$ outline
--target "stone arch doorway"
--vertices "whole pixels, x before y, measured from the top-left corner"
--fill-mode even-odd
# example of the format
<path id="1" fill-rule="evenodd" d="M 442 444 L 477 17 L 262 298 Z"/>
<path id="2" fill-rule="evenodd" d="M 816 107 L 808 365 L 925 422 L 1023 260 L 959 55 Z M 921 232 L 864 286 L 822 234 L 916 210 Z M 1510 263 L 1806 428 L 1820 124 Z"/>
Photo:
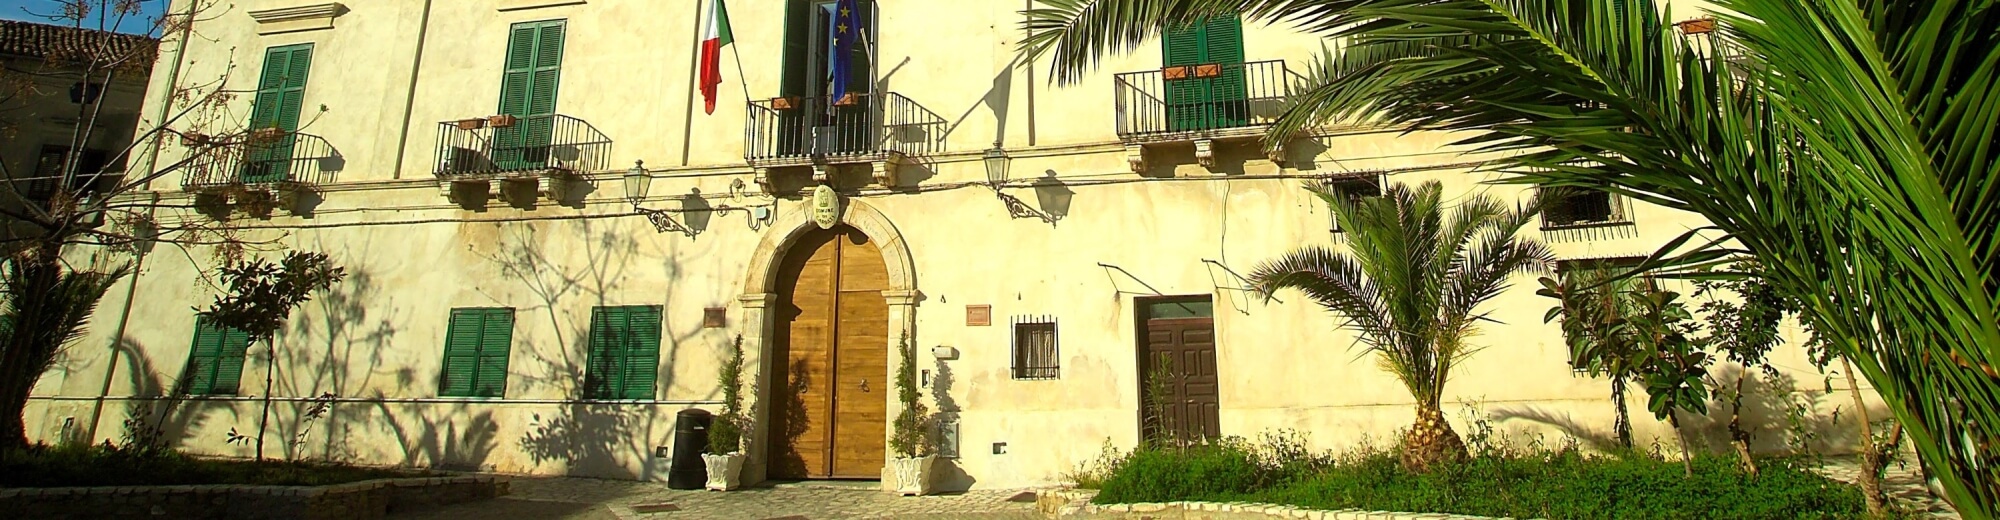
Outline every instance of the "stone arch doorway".
<path id="1" fill-rule="evenodd" d="M 912 336 L 916 301 L 913 262 L 901 235 L 885 216 L 864 202 L 850 199 L 842 206 L 842 224 L 826 231 L 818 227 L 803 204 L 789 206 L 763 238 L 749 266 L 742 303 L 747 379 L 755 384 L 748 410 L 753 421 L 746 444 L 749 458 L 744 477 L 751 482 L 774 478 L 879 478 L 886 462 L 887 420 L 897 412 L 891 376 L 900 364 L 893 348 Z"/>
<path id="2" fill-rule="evenodd" d="M 886 453 L 887 409 L 888 334 L 887 268 L 879 250 L 864 233 L 845 225 L 807 233 L 794 243 L 780 264 L 772 312 L 775 326 L 769 348 L 771 359 L 770 473 L 775 479 L 878 477 Z"/>

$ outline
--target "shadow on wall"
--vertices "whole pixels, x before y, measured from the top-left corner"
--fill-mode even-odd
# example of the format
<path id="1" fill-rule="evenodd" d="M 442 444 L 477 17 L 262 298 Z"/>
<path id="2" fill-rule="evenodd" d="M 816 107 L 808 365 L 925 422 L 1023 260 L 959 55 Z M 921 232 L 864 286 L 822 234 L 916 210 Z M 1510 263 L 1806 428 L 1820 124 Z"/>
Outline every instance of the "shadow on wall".
<path id="1" fill-rule="evenodd" d="M 1796 452 L 1796 443 L 1821 454 L 1845 454 L 1857 449 L 1858 428 L 1849 405 L 1835 404 L 1830 411 L 1820 413 L 1824 404 L 1845 403 L 1851 398 L 1843 391 L 1830 394 L 1813 388 L 1799 388 L 1796 379 L 1787 373 L 1774 378 L 1751 371 L 1744 387 L 1742 428 L 1751 435 L 1752 450 L 1761 454 L 1784 454 Z M 1573 418 L 1569 412 L 1552 410 L 1539 406 L 1510 406 L 1500 408 L 1489 415 L 1493 420 L 1503 423 L 1516 420 L 1551 427 L 1595 450 L 1608 450 L 1618 447 L 1609 422 L 1586 424 Z M 1730 429 L 1730 403 L 1718 394 L 1711 398 L 1708 415 L 1682 414 L 1681 431 L 1693 449 L 1718 454 L 1732 453 Z M 1646 399 L 1643 387 L 1635 384 L 1628 389 L 1633 422 L 1638 426 L 1654 419 L 1645 406 Z M 1733 387 L 1746 372 L 1734 365 L 1722 365 L 1711 372 L 1712 385 Z M 1590 405 L 1610 409 L 1608 380 L 1603 403 Z M 1884 418 L 1887 411 L 1870 408 L 1871 418 Z M 1645 448 L 1646 440 L 1635 440 L 1639 448 Z M 1673 439 L 1661 439 L 1662 444 L 1672 445 Z"/>
<path id="2" fill-rule="evenodd" d="M 978 481 L 958 465 L 958 457 L 962 455 L 955 430 L 950 437 L 939 431 L 940 453 L 953 455 L 949 458 L 941 457 L 934 468 L 937 488 L 941 491 L 952 492 L 970 490 Z M 957 380 L 949 363 L 941 360 L 936 365 L 937 371 L 932 383 L 932 391 L 937 404 L 937 421 L 940 428 L 955 427 L 959 420 L 960 407 L 953 396 L 952 391 Z"/>
<path id="3" fill-rule="evenodd" d="M 676 308 L 665 287 L 639 293 L 651 295 L 634 301 L 631 289 L 622 285 L 642 258 L 661 258 L 659 279 L 672 280 L 683 276 L 678 257 L 670 254 L 642 255 L 638 238 L 608 229 L 600 231 L 601 221 L 583 221 L 559 225 L 581 227 L 577 237 L 586 237 L 580 250 L 566 251 L 582 261 L 554 261 L 536 236 L 537 223 L 504 223 L 493 254 L 481 256 L 500 270 L 506 282 L 513 283 L 539 301 L 515 306 L 520 320 L 539 313 L 556 333 L 555 343 L 567 347 L 554 352 L 541 349 L 519 349 L 511 362 L 510 377 L 523 382 L 509 385 L 510 390 L 525 390 L 528 395 L 567 400 L 554 413 L 532 414 L 517 444 L 536 466 L 557 462 L 566 475 L 649 480 L 664 477 L 668 460 L 654 456 L 654 446 L 671 446 L 672 417 L 659 406 L 580 401 L 588 379 L 589 335 L 564 333 L 587 328 L 588 316 L 570 314 L 584 311 L 579 302 L 594 306 L 642 304 Z M 676 365 L 682 348 L 696 341 L 699 329 L 684 335 L 663 335 L 653 399 L 659 399 L 661 388 L 672 388 L 677 376 L 670 371 Z M 666 312 L 662 331 L 673 332 L 672 312 Z M 489 299 L 509 305 L 514 301 L 488 293 Z"/>

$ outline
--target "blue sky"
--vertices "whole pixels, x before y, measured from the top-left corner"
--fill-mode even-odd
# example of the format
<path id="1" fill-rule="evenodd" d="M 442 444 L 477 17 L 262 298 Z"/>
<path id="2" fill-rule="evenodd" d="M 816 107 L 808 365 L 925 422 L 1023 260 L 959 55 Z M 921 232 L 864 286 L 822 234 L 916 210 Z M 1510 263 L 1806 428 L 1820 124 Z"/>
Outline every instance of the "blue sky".
<path id="1" fill-rule="evenodd" d="M 62 2 L 58 0 L 0 0 L 0 19 L 29 21 L 47 23 L 51 22 L 46 17 L 37 17 L 34 13 L 48 14 L 57 11 Z M 134 33 L 150 31 L 161 11 L 165 9 L 167 0 L 141 0 L 143 15 L 140 19 L 127 18 L 117 29 L 123 32 Z"/>

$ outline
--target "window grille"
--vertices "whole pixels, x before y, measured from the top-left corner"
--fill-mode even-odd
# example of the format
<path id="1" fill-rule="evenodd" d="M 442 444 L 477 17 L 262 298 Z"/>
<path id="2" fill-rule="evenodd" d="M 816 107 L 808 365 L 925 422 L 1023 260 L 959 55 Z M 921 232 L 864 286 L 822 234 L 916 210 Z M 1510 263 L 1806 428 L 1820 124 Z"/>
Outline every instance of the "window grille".
<path id="1" fill-rule="evenodd" d="M 1372 176 L 1331 179 L 1324 181 L 1319 192 L 1340 196 L 1344 196 L 1348 201 L 1355 201 L 1370 197 L 1380 197 L 1383 193 L 1384 178 L 1380 176 Z M 1339 223 L 1337 213 L 1329 207 L 1329 219 L 1331 232 L 1337 234 L 1344 233 Z"/>
<path id="2" fill-rule="evenodd" d="M 1608 192 L 1592 190 L 1566 190 L 1553 193 L 1560 198 L 1545 209 L 1542 216 L 1544 228 L 1555 228 L 1624 223 L 1630 222 L 1622 197 Z"/>
<path id="3" fill-rule="evenodd" d="M 1013 319 L 1013 378 L 1019 380 L 1055 379 L 1059 377 L 1059 354 L 1058 331 L 1056 320 L 1051 316 L 1024 317 Z"/>

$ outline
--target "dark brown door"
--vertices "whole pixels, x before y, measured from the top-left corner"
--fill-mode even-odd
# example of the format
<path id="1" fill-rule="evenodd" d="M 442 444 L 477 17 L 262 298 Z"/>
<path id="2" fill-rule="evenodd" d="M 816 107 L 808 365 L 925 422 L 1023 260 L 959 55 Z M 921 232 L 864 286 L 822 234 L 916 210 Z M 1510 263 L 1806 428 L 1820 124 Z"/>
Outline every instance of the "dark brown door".
<path id="1" fill-rule="evenodd" d="M 887 269 L 879 251 L 864 234 L 844 226 L 803 236 L 790 250 L 780 272 L 777 336 L 772 359 L 784 361 L 774 368 L 773 381 L 779 383 L 773 418 L 771 475 L 775 478 L 878 478 L 885 459 L 886 411 L 890 388 L 887 381 L 888 306 L 882 293 L 887 287 Z"/>
<path id="2" fill-rule="evenodd" d="M 1194 440 L 1220 438 L 1218 380 L 1214 325 L 1208 298 L 1141 301 L 1142 340 L 1140 362 L 1141 380 L 1142 432 L 1150 439 Z"/>

